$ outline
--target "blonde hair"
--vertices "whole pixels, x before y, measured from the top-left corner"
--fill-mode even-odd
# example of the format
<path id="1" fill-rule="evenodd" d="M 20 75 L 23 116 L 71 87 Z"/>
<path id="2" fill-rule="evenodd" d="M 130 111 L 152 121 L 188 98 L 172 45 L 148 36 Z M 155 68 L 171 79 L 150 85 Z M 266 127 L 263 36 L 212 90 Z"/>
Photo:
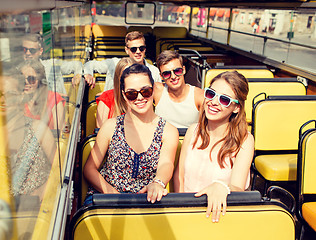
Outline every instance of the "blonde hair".
<path id="1" fill-rule="evenodd" d="M 125 101 L 121 94 L 120 88 L 121 90 L 120 81 L 120 80 L 123 70 L 130 66 L 135 62 L 132 58 L 128 57 L 124 57 L 118 62 L 115 69 L 114 80 L 114 100 L 115 104 L 113 116 L 114 117 L 118 116 L 126 112 L 127 108 L 126 102 Z"/>

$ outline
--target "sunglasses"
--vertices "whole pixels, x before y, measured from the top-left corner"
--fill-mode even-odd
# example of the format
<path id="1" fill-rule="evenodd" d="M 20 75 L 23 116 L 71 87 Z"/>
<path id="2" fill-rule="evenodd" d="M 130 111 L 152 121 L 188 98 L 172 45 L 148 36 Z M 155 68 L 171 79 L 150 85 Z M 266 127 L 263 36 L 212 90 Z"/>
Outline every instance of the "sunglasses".
<path id="1" fill-rule="evenodd" d="M 139 47 L 130 47 L 132 48 L 126 47 L 128 48 L 128 50 L 129 48 L 132 53 L 136 53 L 138 48 L 142 53 L 145 49 L 146 51 L 146 46 L 141 46 Z"/>
<path id="2" fill-rule="evenodd" d="M 206 88 L 204 93 L 204 97 L 210 100 L 212 100 L 217 96 L 218 96 L 219 102 L 222 106 L 227 107 L 229 107 L 232 102 L 239 103 L 239 101 L 228 96 L 216 93 L 213 89 L 207 88 Z"/>
<path id="3" fill-rule="evenodd" d="M 27 80 L 28 84 L 35 84 L 37 80 L 37 78 L 33 76 L 29 76 L 25 78 Z"/>
<path id="4" fill-rule="evenodd" d="M 183 68 L 175 68 L 177 69 L 162 72 L 161 75 L 164 80 L 166 80 L 170 78 L 172 74 L 172 72 L 177 76 L 182 76 L 183 74 Z"/>
<path id="5" fill-rule="evenodd" d="M 28 50 L 31 54 L 35 54 L 39 49 L 35 48 L 29 48 L 23 47 L 24 53 L 27 53 Z"/>
<path id="6" fill-rule="evenodd" d="M 153 88 L 151 87 L 148 87 L 144 88 L 138 91 L 136 90 L 132 90 L 125 92 L 124 93 L 127 99 L 131 101 L 133 101 L 137 99 L 139 92 L 144 98 L 148 98 L 152 96 L 153 92 Z"/>

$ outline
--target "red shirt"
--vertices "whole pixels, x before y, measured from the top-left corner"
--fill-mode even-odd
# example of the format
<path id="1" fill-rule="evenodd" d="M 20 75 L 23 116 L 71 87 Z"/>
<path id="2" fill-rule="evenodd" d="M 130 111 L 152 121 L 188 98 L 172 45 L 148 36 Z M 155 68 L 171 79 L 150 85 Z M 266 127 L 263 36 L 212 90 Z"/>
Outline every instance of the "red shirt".
<path id="1" fill-rule="evenodd" d="M 113 89 L 103 92 L 96 100 L 96 102 L 98 105 L 101 100 L 109 109 L 109 111 L 108 118 L 112 118 L 114 113 L 115 104 L 114 97 L 114 89 Z"/>

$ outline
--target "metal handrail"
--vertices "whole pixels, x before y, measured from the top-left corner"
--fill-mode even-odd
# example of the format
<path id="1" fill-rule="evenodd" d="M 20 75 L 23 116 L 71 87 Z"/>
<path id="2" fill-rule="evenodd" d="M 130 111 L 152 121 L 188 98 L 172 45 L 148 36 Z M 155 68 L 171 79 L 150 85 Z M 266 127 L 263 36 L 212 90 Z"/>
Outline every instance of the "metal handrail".
<path id="1" fill-rule="evenodd" d="M 286 41 L 281 39 L 265 36 L 255 34 L 251 33 L 244 32 L 230 29 L 218 27 L 212 26 L 208 26 L 211 28 L 227 31 L 228 33 L 228 31 L 241 34 L 246 35 L 252 36 L 265 39 L 265 41 L 267 40 L 271 40 L 280 42 L 285 43 L 302 47 L 309 48 L 315 50 L 316 50 L 316 47 L 299 43 L 294 42 L 290 41 Z M 205 32 L 204 31 L 192 29 L 192 30 L 201 32 Z"/>

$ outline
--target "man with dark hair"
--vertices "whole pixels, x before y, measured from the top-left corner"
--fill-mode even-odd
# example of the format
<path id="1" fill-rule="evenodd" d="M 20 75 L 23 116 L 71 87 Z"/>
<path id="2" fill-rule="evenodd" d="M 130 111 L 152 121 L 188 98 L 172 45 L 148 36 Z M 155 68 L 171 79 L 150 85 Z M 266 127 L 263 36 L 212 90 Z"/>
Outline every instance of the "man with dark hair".
<path id="1" fill-rule="evenodd" d="M 199 110 L 203 103 L 204 99 L 204 94 L 203 90 L 185 83 L 184 76 L 186 71 L 182 58 L 177 52 L 166 50 L 159 55 L 157 59 L 157 65 L 160 71 L 160 74 L 165 83 L 154 83 L 154 92 L 155 110 L 156 114 L 160 116 L 173 125 L 178 128 L 187 128 L 192 124 L 198 121 L 199 114 Z"/>
<path id="2" fill-rule="evenodd" d="M 66 74 L 74 73 L 74 78 L 73 76 L 72 83 L 74 84 L 81 80 L 82 76 L 82 63 L 79 61 L 66 61 L 59 59 L 55 59 L 53 58 L 45 60 L 39 59 L 42 55 L 43 51 L 42 40 L 41 36 L 38 34 L 28 34 L 23 38 L 22 44 L 24 55 L 24 60 L 38 60 L 42 63 L 45 68 L 45 72 L 49 90 L 57 92 L 61 94 L 66 94 L 66 88 L 65 90 L 63 75 Z"/>
<path id="3" fill-rule="evenodd" d="M 134 31 L 128 33 L 125 38 L 125 51 L 136 63 L 143 64 L 149 68 L 152 74 L 153 78 L 155 82 L 161 82 L 158 68 L 150 64 L 144 59 L 146 50 L 145 39 L 142 32 Z M 120 59 L 115 57 L 114 58 L 102 60 L 100 61 L 96 60 L 88 61 L 84 66 L 84 75 L 85 79 L 89 85 L 93 88 L 95 84 L 95 80 L 93 77 L 93 72 L 96 71 L 100 73 L 106 73 L 106 79 L 105 84 L 104 91 L 109 90 L 114 88 L 113 79 L 116 65 Z"/>

